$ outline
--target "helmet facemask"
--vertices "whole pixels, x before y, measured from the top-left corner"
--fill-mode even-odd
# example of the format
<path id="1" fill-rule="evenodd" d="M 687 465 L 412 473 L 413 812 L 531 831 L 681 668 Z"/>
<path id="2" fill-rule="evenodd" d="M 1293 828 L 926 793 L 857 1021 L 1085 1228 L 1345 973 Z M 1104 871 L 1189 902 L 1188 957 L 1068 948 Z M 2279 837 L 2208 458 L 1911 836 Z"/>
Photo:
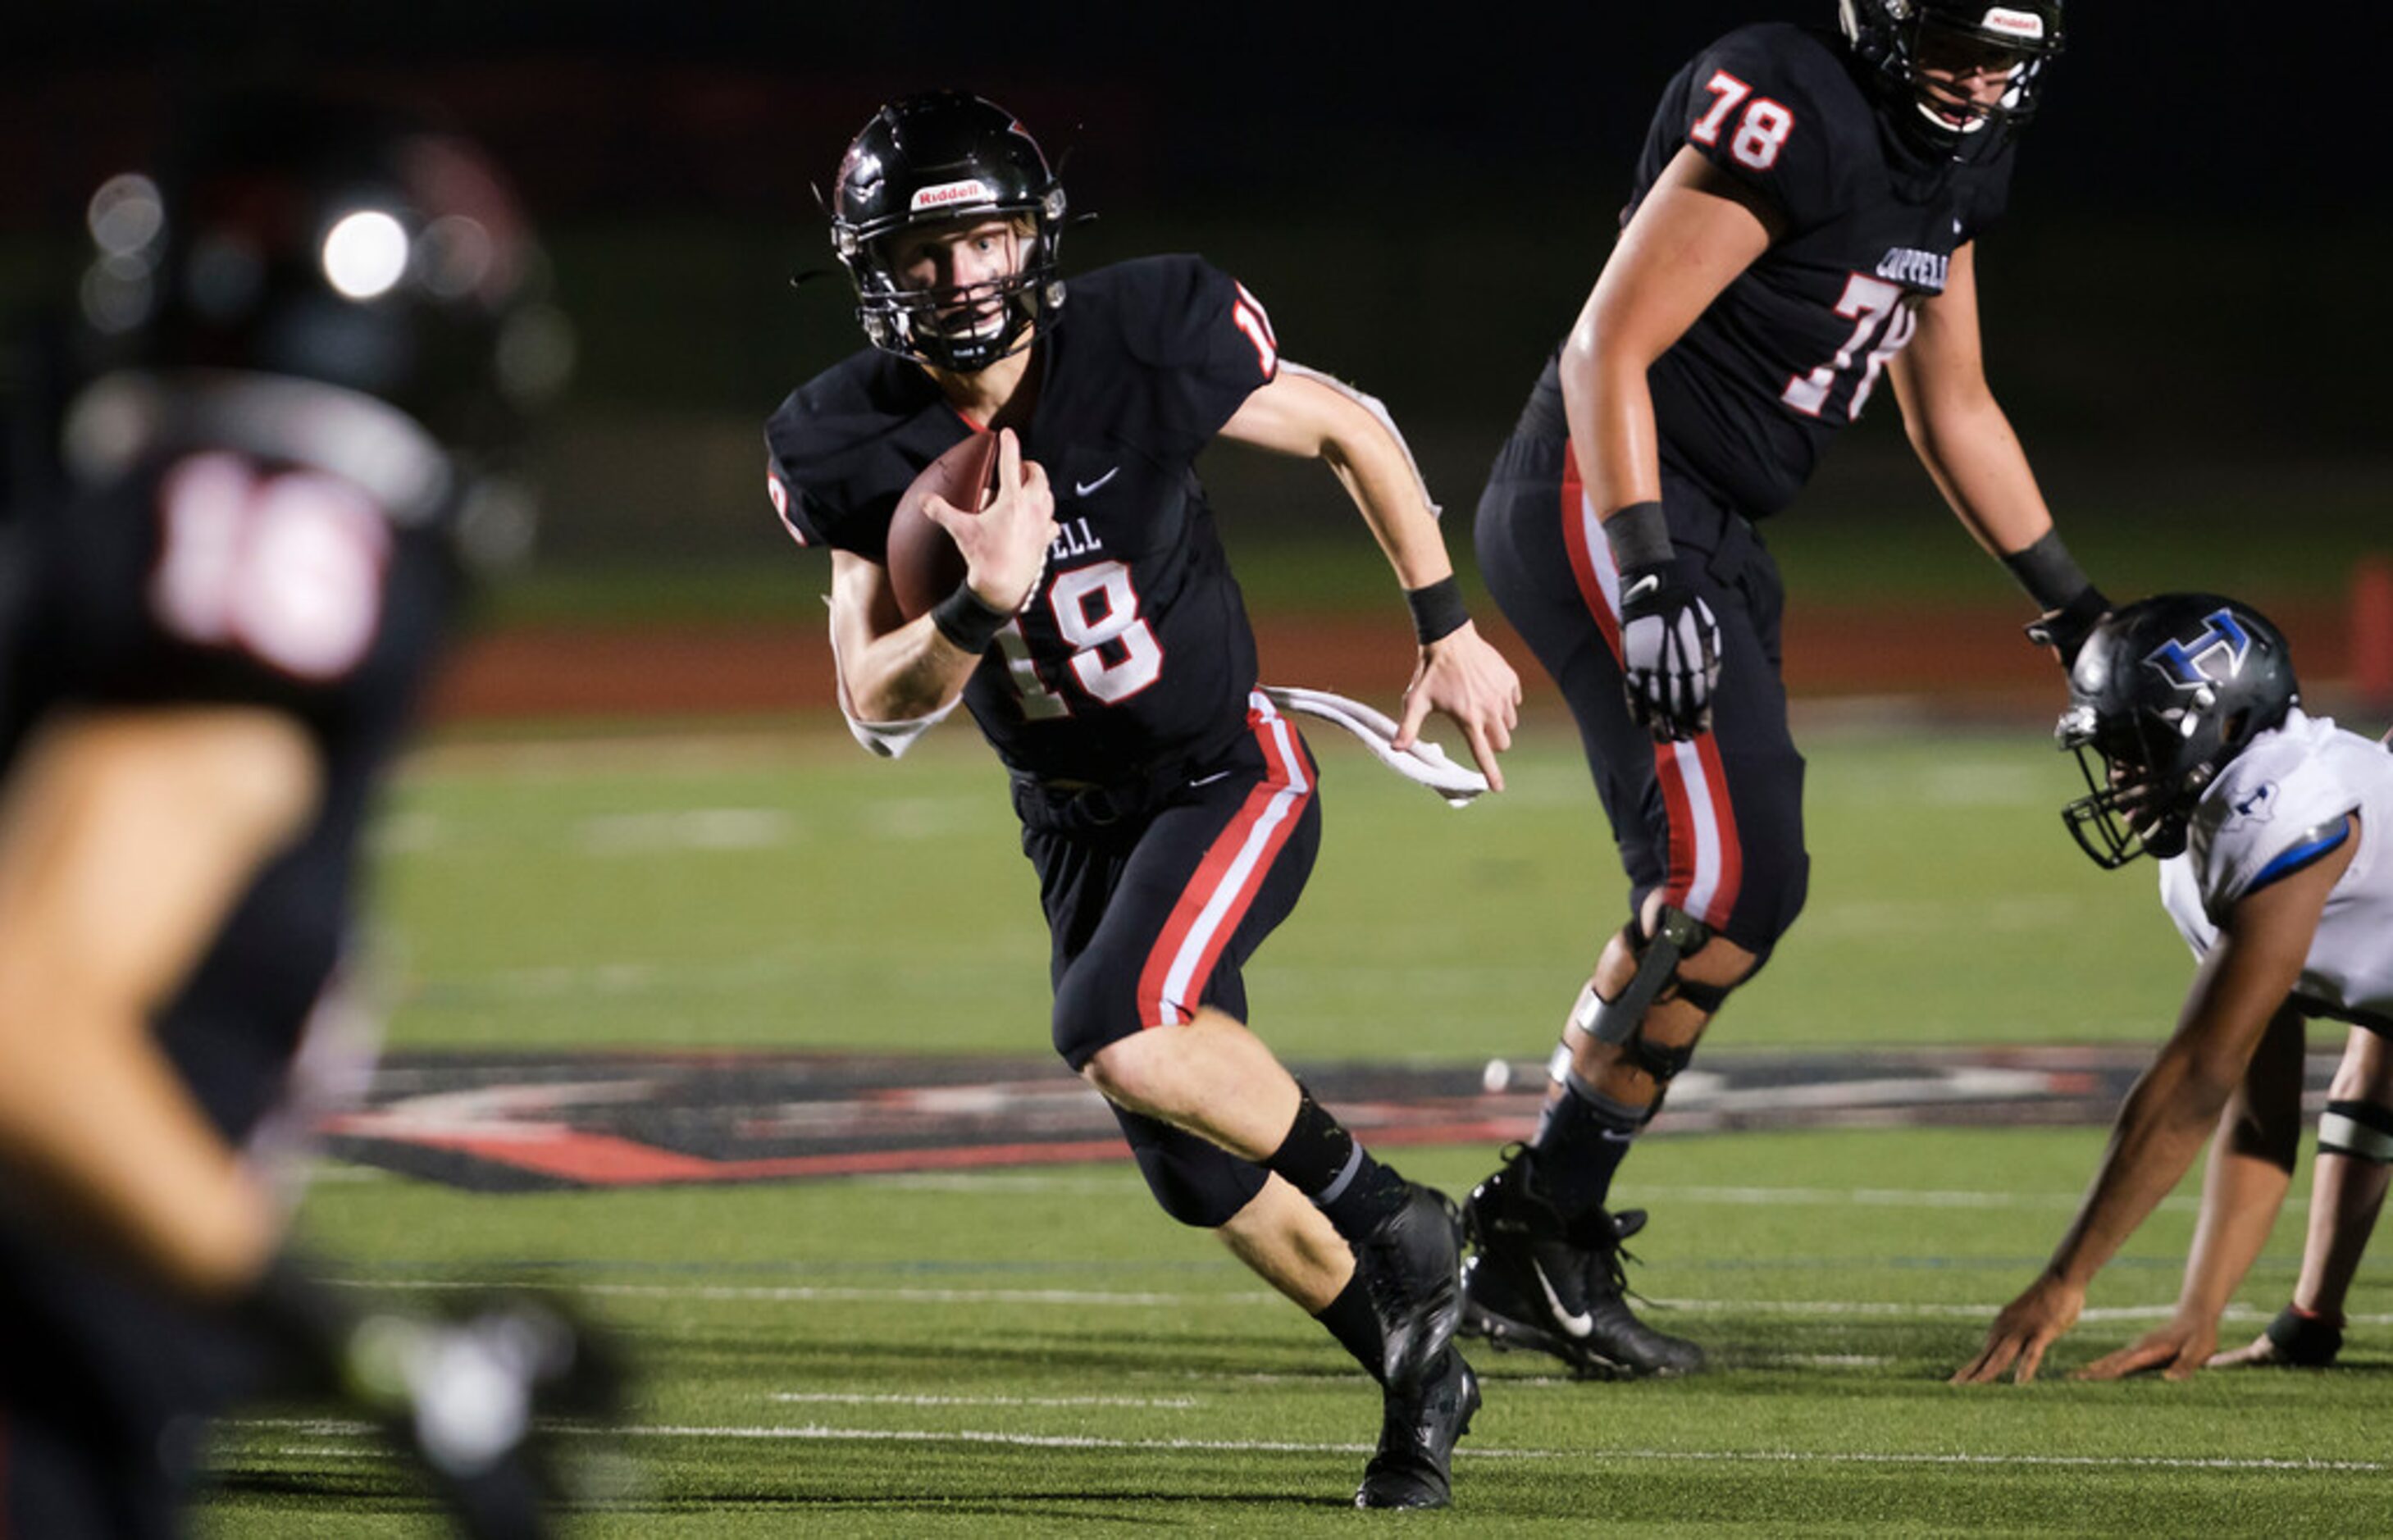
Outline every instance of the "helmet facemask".
<path id="1" fill-rule="evenodd" d="M 1949 137 L 1958 148 L 1992 129 L 2013 133 L 2032 116 L 2046 56 L 2036 48 L 1994 45 L 1979 31 L 1948 26 L 1923 15 L 1916 24 L 1908 80 L 1916 111 L 1932 134 Z M 1979 73 L 2006 75 L 2003 91 L 1992 100 L 1981 100 L 1962 84 Z"/>
<path id="2" fill-rule="evenodd" d="M 2184 852 L 2193 804 L 2216 771 L 2210 764 L 2196 764 L 2173 784 L 2153 767 L 2169 762 L 2167 738 L 2197 725 L 2191 714 L 2180 712 L 2177 729 L 2158 719 L 2101 719 L 2092 705 L 2081 702 L 2063 714 L 2055 735 L 2061 748 L 2073 751 L 2089 794 L 2063 805 L 2064 823 L 2086 855 L 2104 869 L 2115 869 L 2144 854 L 2165 859 Z"/>
<path id="3" fill-rule="evenodd" d="M 1876 68 L 1897 131 L 1931 154 L 1966 162 L 1994 151 L 2031 119 L 2040 100 L 2044 69 L 2063 46 L 2060 6 L 2050 0 L 2019 0 L 2015 7 L 1984 0 L 1840 0 L 1840 23 L 1857 56 Z M 1962 85 L 1978 74 L 2009 72 L 1999 97 L 1982 101 Z"/>
<path id="4" fill-rule="evenodd" d="M 1005 218 L 1013 229 L 1016 247 L 1013 268 L 1001 277 L 968 284 L 909 288 L 897 271 L 895 248 L 914 225 L 869 238 L 845 226 L 834 226 L 834 247 L 857 284 L 858 320 L 872 346 L 956 373 L 973 373 L 1028 346 L 1063 298 L 1057 249 L 1064 198 L 1057 188 L 1036 209 L 989 208 L 959 219 L 943 212 L 936 224 L 969 224 L 990 218 Z"/>
<path id="5" fill-rule="evenodd" d="M 2062 808 L 2063 822 L 2090 858 L 2111 870 L 2146 853 L 2164 860 L 2184 853 L 2202 794 L 2260 733 L 2282 724 L 2299 698 L 2282 633 L 2249 607 L 2209 594 L 2170 594 L 2138 602 L 2102 619 L 2072 669 L 2070 707 L 2055 729 L 2058 746 L 2074 752 L 2089 792 Z"/>

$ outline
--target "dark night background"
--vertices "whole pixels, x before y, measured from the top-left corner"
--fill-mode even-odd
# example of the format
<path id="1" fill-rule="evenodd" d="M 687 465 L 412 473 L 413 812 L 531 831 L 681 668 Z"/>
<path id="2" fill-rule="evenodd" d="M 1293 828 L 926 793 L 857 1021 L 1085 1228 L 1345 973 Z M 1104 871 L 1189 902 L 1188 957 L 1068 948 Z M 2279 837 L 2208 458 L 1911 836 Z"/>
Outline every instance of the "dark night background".
<path id="1" fill-rule="evenodd" d="M 553 446 L 552 555 L 773 552 L 759 487 L 756 423 L 791 385 L 857 343 L 842 278 L 790 289 L 791 271 L 830 266 L 810 184 L 828 179 L 845 138 L 883 98 L 938 84 L 975 88 L 1018 111 L 1064 165 L 1075 209 L 1103 215 L 1067 241 L 1067 269 L 1158 249 L 1200 249 L 1263 296 L 1289 356 L 1351 378 L 1388 400 L 1449 508 L 1465 510 L 1531 379 L 1598 270 L 1653 100 L 1674 68 L 1714 35 L 1750 19 L 1833 22 L 1833 0 L 1678 0 L 1672 4 L 1437 7 L 1420 21 L 1401 9 L 1255 4 L 660 6 L 591 0 L 167 6 L 95 1 L 0 21 L 0 297 L 15 307 L 71 272 L 89 188 L 146 153 L 177 95 L 230 72 L 345 81 L 433 100 L 499 150 L 543 222 L 582 339 L 582 368 Z M 2042 115 L 2028 132 L 2009 218 L 1981 248 L 1990 372 L 2073 535 L 2109 517 L 2164 532 L 2174 517 L 2305 522 L 2373 546 L 2388 540 L 2381 345 L 2393 329 L 2383 281 L 2384 111 L 2327 9 L 2080 2 Z M 1939 518 L 1886 405 L 1850 436 L 1793 519 Z M 1334 519 L 1341 504 L 1327 477 L 1268 476 L 1249 494 L 1242 467 L 1208 468 L 1232 520 Z"/>

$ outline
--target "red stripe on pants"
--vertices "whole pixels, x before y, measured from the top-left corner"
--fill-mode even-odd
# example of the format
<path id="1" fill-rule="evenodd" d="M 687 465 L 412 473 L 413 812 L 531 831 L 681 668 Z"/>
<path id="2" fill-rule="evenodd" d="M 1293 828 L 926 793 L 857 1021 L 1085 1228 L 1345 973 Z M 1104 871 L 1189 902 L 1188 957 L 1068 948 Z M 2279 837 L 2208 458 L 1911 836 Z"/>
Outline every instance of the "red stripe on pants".
<path id="1" fill-rule="evenodd" d="M 1213 842 L 1166 923 L 1141 973 L 1137 993 L 1142 1028 L 1183 1023 L 1193 1018 L 1194 1006 L 1170 995 L 1170 977 L 1207 910 L 1226 890 L 1230 896 L 1185 977 L 1185 990 L 1193 995 L 1210 973 L 1250 906 L 1301 815 L 1313 790 L 1298 759 L 1293 728 L 1267 704 L 1259 702 L 1248 718 L 1262 747 L 1269 771 L 1223 832 Z M 1260 852 L 1241 875 L 1234 870 L 1256 830 L 1285 798 L 1284 814 L 1264 836 Z"/>

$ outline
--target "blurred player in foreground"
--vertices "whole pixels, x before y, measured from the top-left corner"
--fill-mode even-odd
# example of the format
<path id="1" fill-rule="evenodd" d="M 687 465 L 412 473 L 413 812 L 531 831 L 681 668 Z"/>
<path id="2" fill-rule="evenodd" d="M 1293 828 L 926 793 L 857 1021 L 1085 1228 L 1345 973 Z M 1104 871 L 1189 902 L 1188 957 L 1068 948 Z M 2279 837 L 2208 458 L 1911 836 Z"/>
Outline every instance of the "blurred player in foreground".
<path id="1" fill-rule="evenodd" d="M 2160 858 L 2160 898 L 2201 962 L 2173 1035 L 2123 1104 L 2093 1185 L 2042 1275 L 2002 1312 L 1956 1384 L 2033 1378 L 2048 1347 L 2077 1320 L 2089 1282 L 2181 1177 L 2206 1138 L 2216 1135 L 2183 1293 L 2171 1322 L 2076 1374 L 2101 1379 L 2149 1370 L 2187 1378 L 2212 1358 L 2220 1313 L 2266 1241 L 2295 1164 L 2306 1020 L 2336 1019 L 2373 1034 L 2393 1033 L 2393 866 L 2382 846 L 2393 821 L 2393 753 L 2299 709 L 2297 682 L 2281 633 L 2248 605 L 2210 594 L 2166 594 L 2131 605 L 2101 620 L 2077 656 L 2059 739 L 2077 754 L 2090 790 L 2063 810 L 2068 827 L 2096 863 L 2112 869 L 2144 853 Z M 2379 1044 L 2347 1055 L 2321 1130 L 2322 1192 L 2329 1152 L 2347 1162 L 2314 1226 L 2303 1286 L 2340 1294 L 2367 1236 L 2393 1140 Z M 2282 1316 L 2263 1338 L 2293 1362 L 2333 1357 L 2318 1322 L 2289 1326 Z M 2320 1225 L 2334 1231 L 2333 1265 L 2321 1254 Z"/>
<path id="2" fill-rule="evenodd" d="M 961 698 L 1005 763 L 1053 936 L 1053 1046 L 1111 1103 L 1157 1200 L 1179 1221 L 1216 1231 L 1238 1258 L 1317 1318 L 1385 1388 L 1383 1431 L 1355 1501 L 1365 1507 L 1440 1507 L 1449 1499 L 1448 1455 L 1479 1401 L 1475 1378 L 1448 1343 L 1457 1318 L 1459 1224 L 1449 1201 L 1374 1160 L 1247 1029 L 1242 965 L 1296 903 L 1318 849 L 1314 760 L 1290 721 L 1258 689 L 1255 643 L 1192 463 L 1216 437 L 1332 464 L 1406 586 L 1420 646 L 1394 749 L 1410 744 L 1432 710 L 1455 719 L 1490 782 L 1516 716 L 1518 680 L 1465 615 L 1432 509 L 1404 444 L 1376 402 L 1283 359 L 1262 306 L 1229 277 L 1191 255 L 1131 261 L 1072 279 L 1067 291 L 1056 267 L 1065 193 L 1024 125 L 992 103 L 947 93 L 885 106 L 847 148 L 832 197 L 833 234 L 871 345 L 794 391 L 768 423 L 769 493 L 801 544 L 831 546 L 831 621 L 843 700 L 861 737 L 892 753 Z M 965 581 L 930 612 L 909 620 L 893 597 L 887 544 L 892 515 L 919 471 L 970 434 L 1000 433 L 997 499 L 976 516 L 929 504 L 968 561 Z"/>
<path id="3" fill-rule="evenodd" d="M 107 181 L 87 208 L 95 254 L 81 289 L 81 383 L 65 411 L 60 497 L 13 510 L 0 540 L 0 1533 L 32 1537 L 173 1534 L 211 1414 L 255 1394 L 330 1391 L 399 1437 L 471 1533 L 537 1533 L 541 1485 L 529 1452 L 535 1409 L 607 1378 L 570 1323 L 532 1299 L 467 1299 L 449 1316 L 363 1307 L 315 1278 L 283 1246 L 298 1133 L 325 1069 L 344 1067 L 339 980 L 362 825 L 452 607 L 457 522 L 484 469 L 561 367 L 537 252 L 517 204 L 479 152 L 456 139 L 330 103 L 260 98 L 177 125 L 174 168 Z"/>
<path id="4" fill-rule="evenodd" d="M 1605 1209 L 1615 1175 L 1731 994 L 1763 966 L 1805 904 L 1809 866 L 1801 803 L 1805 764 L 1791 737 L 1780 666 L 1784 585 L 1756 526 L 1794 501 L 1835 435 L 1888 385 L 1918 457 L 1961 522 L 2046 611 L 2033 634 L 2068 657 L 2104 603 L 2060 542 L 2027 460 L 1983 372 L 1974 253 L 2009 199 L 2016 130 L 2032 115 L 2061 39 L 2061 0 L 1841 0 L 1842 35 L 1783 23 L 1740 28 L 1696 56 L 1667 86 L 1650 126 L 1621 231 L 1576 323 L 1539 380 L 1482 497 L 1475 539 L 1489 588 L 1568 701 L 1628 880 L 1628 911 L 1568 1013 L 1536 1136 L 1472 1194 L 1465 1332 L 1550 1352 L 1592 1377 L 1682 1374 L 1702 1366 L 1701 1349 L 1641 1322 L 1628 1305 L 1619 1244 L 1641 1219 Z"/>

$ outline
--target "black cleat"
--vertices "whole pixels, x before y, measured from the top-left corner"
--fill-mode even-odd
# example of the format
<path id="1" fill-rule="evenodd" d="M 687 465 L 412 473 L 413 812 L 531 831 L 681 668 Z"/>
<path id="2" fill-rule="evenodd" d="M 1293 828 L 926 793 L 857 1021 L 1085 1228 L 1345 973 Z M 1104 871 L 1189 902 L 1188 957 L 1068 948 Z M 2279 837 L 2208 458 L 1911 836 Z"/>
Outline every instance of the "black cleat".
<path id="1" fill-rule="evenodd" d="M 1463 1224 L 1452 1202 L 1434 1189 L 1406 1181 L 1405 1202 L 1353 1246 L 1357 1270 L 1383 1338 L 1382 1383 L 1393 1388 L 1411 1388 L 1419 1382 L 1452 1338 L 1461 1315 L 1460 1253 Z"/>
<path id="2" fill-rule="evenodd" d="M 1600 1208 L 1571 1225 L 1534 1192 L 1527 1179 L 1527 1151 L 1473 1189 L 1465 1216 L 1476 1253 L 1465 1269 L 1462 1334 L 1482 1338 L 1499 1350 L 1523 1348 L 1557 1356 L 1583 1377 L 1612 1379 L 1687 1375 L 1702 1370 L 1706 1357 L 1698 1344 L 1654 1330 L 1637 1318 L 1628 1303 L 1622 1241 L 1643 1227 L 1643 1210 L 1613 1214 Z"/>
<path id="3" fill-rule="evenodd" d="M 1451 1500 L 1449 1465 L 1455 1443 L 1467 1433 L 1481 1399 L 1477 1377 L 1458 1351 L 1449 1346 L 1413 1390 L 1386 1390 L 1380 1440 L 1354 1497 L 1356 1507 L 1406 1509 L 1446 1507 Z"/>

